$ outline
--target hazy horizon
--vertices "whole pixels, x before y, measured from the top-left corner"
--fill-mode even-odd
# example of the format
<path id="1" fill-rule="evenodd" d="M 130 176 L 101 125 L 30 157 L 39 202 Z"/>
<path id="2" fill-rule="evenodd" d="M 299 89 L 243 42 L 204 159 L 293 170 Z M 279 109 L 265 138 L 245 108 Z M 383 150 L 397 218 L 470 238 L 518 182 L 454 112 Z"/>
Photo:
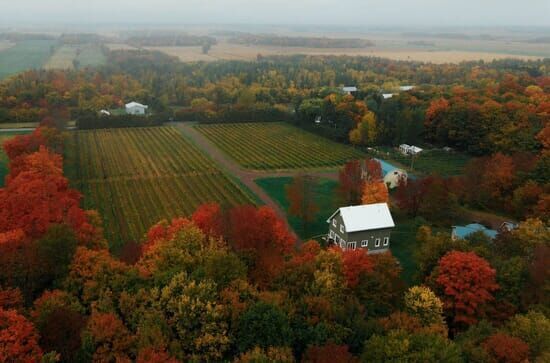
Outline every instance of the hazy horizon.
<path id="1" fill-rule="evenodd" d="M 117 1 L 97 0 L 85 3 L 80 0 L 59 0 L 55 1 L 33 0 L 21 0 L 4 4 L 0 17 L 3 26 L 55 25 L 73 25 L 88 26 L 108 24 L 194 24 L 309 25 L 364 27 L 374 26 L 432 27 L 550 27 L 550 0 L 531 0 L 527 3 L 510 0 L 464 0 L 460 2 L 439 0 L 395 0 L 390 3 L 378 2 L 367 0 L 302 0 L 298 1 L 286 0 L 275 1 L 271 0 L 191 0 L 179 1 L 173 0 L 139 1 L 121 0 Z"/>

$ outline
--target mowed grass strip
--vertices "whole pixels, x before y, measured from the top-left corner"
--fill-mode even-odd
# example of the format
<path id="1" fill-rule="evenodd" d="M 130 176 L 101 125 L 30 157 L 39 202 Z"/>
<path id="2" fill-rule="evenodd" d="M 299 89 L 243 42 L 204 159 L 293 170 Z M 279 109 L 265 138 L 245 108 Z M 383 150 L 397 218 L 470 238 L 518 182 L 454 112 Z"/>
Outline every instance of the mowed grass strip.
<path id="1" fill-rule="evenodd" d="M 365 154 L 349 146 L 336 143 L 311 133 L 307 132 L 285 123 L 237 123 L 229 124 L 197 125 L 197 129 L 237 162 L 246 168 L 261 170 L 333 167 L 339 166 L 351 159 L 363 158 Z"/>
<path id="2" fill-rule="evenodd" d="M 217 202 L 226 206 L 254 203 L 250 193 L 225 175 L 210 158 L 203 154 L 174 128 L 168 127 L 148 128 L 115 129 L 80 131 L 72 132 L 67 151 L 67 161 L 70 165 L 66 167 L 74 185 L 84 193 L 86 209 L 98 209 L 104 221 L 105 234 L 111 244 L 111 248 L 116 254 L 125 241 L 140 241 L 148 229 L 160 220 L 189 215 L 202 203 Z"/>

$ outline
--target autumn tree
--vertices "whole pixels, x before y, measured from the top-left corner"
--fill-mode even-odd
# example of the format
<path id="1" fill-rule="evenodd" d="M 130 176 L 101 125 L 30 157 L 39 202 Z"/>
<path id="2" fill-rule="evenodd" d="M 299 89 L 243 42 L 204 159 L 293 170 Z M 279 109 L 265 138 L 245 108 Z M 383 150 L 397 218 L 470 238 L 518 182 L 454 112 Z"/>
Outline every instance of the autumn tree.
<path id="1" fill-rule="evenodd" d="M 290 232 L 285 222 L 277 216 L 275 212 L 270 208 L 265 206 L 258 208 L 251 206 L 243 206 L 232 209 L 229 213 L 229 223 L 230 227 L 228 239 L 231 245 L 236 251 L 245 253 L 248 252 L 253 254 L 254 262 L 254 268 L 249 271 L 254 281 L 264 284 L 271 280 L 281 272 L 284 264 L 284 257 L 289 254 L 293 247 L 296 239 Z"/>
<path id="2" fill-rule="evenodd" d="M 291 183 L 286 188 L 287 199 L 289 200 L 289 214 L 300 219 L 302 223 L 302 229 L 304 233 L 307 233 L 308 227 L 315 219 L 319 208 L 316 201 L 316 196 L 315 192 L 318 184 L 317 178 L 309 175 L 303 175 L 293 178 Z"/>
<path id="3" fill-rule="evenodd" d="M 367 182 L 364 186 L 362 198 L 362 203 L 364 204 L 387 203 L 389 200 L 389 194 L 387 186 L 382 182 Z"/>
<path id="4" fill-rule="evenodd" d="M 346 205 L 356 205 L 360 204 L 363 191 L 364 180 L 363 177 L 362 162 L 359 160 L 354 160 L 346 163 L 339 172 L 339 177 L 338 192 L 341 202 Z"/>
<path id="5" fill-rule="evenodd" d="M 491 336 L 483 343 L 483 347 L 492 358 L 494 362 L 519 363 L 528 361 L 529 355 L 529 347 L 523 340 L 500 333 L 498 333 Z"/>
<path id="6" fill-rule="evenodd" d="M 33 362 L 37 363 L 41 361 L 42 351 L 38 343 L 39 336 L 33 325 L 26 318 L 19 314 L 14 310 L 5 310 L 0 307 L 0 362 Z"/>
<path id="7" fill-rule="evenodd" d="M 86 326 L 86 329 L 83 334 L 84 349 L 91 353 L 93 361 L 105 361 L 103 362 L 116 361 L 129 362 L 132 353 L 134 341 L 131 334 L 120 319 L 115 314 L 109 313 L 101 313 L 93 312 Z"/>
<path id="8" fill-rule="evenodd" d="M 443 324 L 443 304 L 439 298 L 435 294 L 432 290 L 425 286 L 413 286 L 407 290 L 404 297 L 405 309 L 410 315 L 418 318 L 425 327 L 433 324 Z"/>
<path id="9" fill-rule="evenodd" d="M 246 363 L 267 362 L 290 363 L 296 362 L 291 348 L 287 347 L 270 347 L 263 349 L 259 347 L 256 347 L 238 356 L 233 362 L 236 363 Z"/>
<path id="10" fill-rule="evenodd" d="M 310 346 L 306 351 L 302 359 L 302 362 L 306 363 L 354 363 L 360 361 L 349 352 L 349 347 L 345 345 L 337 345 L 333 343 L 327 343 L 326 345 L 320 346 Z"/>
<path id="11" fill-rule="evenodd" d="M 366 249 L 349 249 L 342 252 L 342 261 L 343 271 L 346 281 L 347 285 L 352 288 L 357 286 L 359 282 L 361 275 L 370 272 L 372 272 L 374 268 L 374 264 L 372 260 L 369 256 Z"/>
<path id="12" fill-rule="evenodd" d="M 237 342 L 237 346 L 240 352 L 245 352 L 254 347 L 258 346 L 264 348 L 272 346 L 288 346 L 292 341 L 292 334 L 286 314 L 277 307 L 266 303 L 260 302 L 250 307 L 241 317 L 238 324 L 236 336 Z"/>
<path id="13" fill-rule="evenodd" d="M 519 314 L 511 318 L 505 325 L 504 330 L 508 335 L 521 339 L 528 344 L 530 351 L 530 358 L 535 360 L 535 358 L 547 355 L 550 348 L 550 319 L 546 317 L 543 313 L 535 311 L 530 311 L 525 314 Z"/>
<path id="14" fill-rule="evenodd" d="M 478 256 L 472 252 L 465 252 L 451 251 L 441 258 L 437 269 L 434 275 L 437 286 L 442 290 L 442 300 L 444 305 L 444 309 L 451 318 L 456 326 L 473 324 L 480 318 L 484 316 L 488 303 L 494 299 L 493 292 L 497 290 L 499 287 L 495 279 L 496 273 L 486 260 Z"/>

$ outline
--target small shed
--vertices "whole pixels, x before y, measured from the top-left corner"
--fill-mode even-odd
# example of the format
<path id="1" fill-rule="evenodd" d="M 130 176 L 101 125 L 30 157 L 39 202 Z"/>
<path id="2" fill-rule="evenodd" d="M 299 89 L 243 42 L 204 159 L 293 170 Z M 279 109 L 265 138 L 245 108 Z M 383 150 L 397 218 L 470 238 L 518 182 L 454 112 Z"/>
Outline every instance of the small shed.
<path id="1" fill-rule="evenodd" d="M 149 107 L 146 105 L 141 104 L 137 102 L 131 102 L 125 105 L 126 112 L 127 114 L 136 115 L 145 115 L 146 111 Z"/>
<path id="2" fill-rule="evenodd" d="M 415 86 L 409 85 L 404 85 L 406 86 L 401 86 L 400 85 L 399 90 L 404 92 L 409 91 L 415 88 Z"/>
<path id="3" fill-rule="evenodd" d="M 382 93 L 383 100 L 384 99 L 389 99 L 393 97 L 393 93 Z"/>
<path id="4" fill-rule="evenodd" d="M 109 116 L 112 114 L 107 110 L 103 109 L 99 111 L 99 114 L 103 116 Z"/>

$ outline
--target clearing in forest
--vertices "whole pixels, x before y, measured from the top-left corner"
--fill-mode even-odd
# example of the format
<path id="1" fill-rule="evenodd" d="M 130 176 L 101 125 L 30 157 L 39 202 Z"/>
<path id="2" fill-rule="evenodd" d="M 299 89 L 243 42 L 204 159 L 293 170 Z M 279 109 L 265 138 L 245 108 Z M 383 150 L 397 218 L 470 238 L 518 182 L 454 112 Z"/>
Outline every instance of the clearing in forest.
<path id="1" fill-rule="evenodd" d="M 111 247 L 116 253 L 125 241 L 140 241 L 149 227 L 163 219 L 169 219 L 180 216 L 188 216 L 202 203 L 215 202 L 229 206 L 254 203 L 250 193 L 223 173 L 211 158 L 201 152 L 173 127 L 149 127 L 144 128 L 110 129 L 72 132 L 66 153 L 68 159 L 66 172 L 77 188 L 85 194 L 85 208 L 98 210 L 103 217 L 106 236 L 111 243 Z"/>
<path id="2" fill-rule="evenodd" d="M 203 125 L 195 126 L 199 131 L 242 166 L 249 169 L 263 170 L 284 169 L 333 167 L 339 167 L 348 160 L 361 158 L 366 155 L 353 147 L 340 144 L 284 123 L 236 123 L 234 124 L 223 124 Z"/>

